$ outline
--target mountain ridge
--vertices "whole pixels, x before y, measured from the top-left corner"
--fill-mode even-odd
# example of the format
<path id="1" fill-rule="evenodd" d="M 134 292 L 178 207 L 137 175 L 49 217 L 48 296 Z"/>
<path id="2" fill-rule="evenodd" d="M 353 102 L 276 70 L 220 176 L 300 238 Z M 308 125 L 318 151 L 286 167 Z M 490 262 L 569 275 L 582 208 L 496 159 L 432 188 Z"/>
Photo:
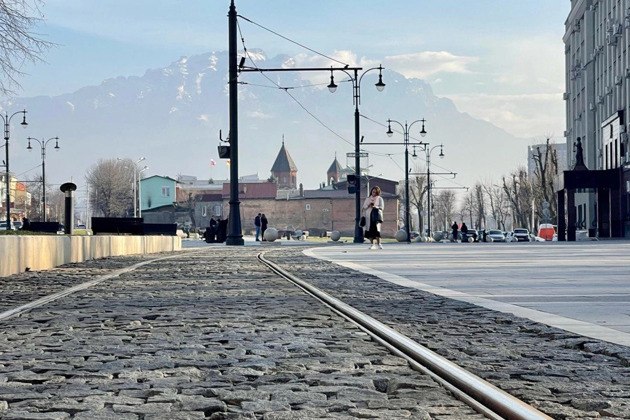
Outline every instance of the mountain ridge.
<path id="1" fill-rule="evenodd" d="M 72 180 L 78 184 L 84 183 L 85 171 L 100 159 L 146 157 L 147 175 L 193 175 L 199 178 L 227 178 L 227 165 L 220 163 L 216 148 L 219 143 L 218 133 L 229 129 L 227 69 L 227 51 L 220 51 L 180 58 L 163 67 L 147 69 L 142 76 L 118 76 L 106 79 L 100 85 L 83 87 L 73 92 L 55 96 L 38 96 L 3 102 L 1 107 L 9 111 L 27 108 L 29 126 L 26 131 L 13 130 L 11 141 L 11 169 L 21 180 L 38 174 L 36 157 L 26 154 L 26 137 L 59 137 L 60 152 L 46 154 L 47 178 L 54 185 Z M 287 149 L 298 166 L 298 182 L 309 188 L 315 188 L 326 179 L 326 170 L 337 155 L 343 166 L 345 153 L 354 151 L 354 111 L 352 85 L 342 73 L 336 72 L 337 92 L 331 95 L 325 87 L 331 74 L 308 75 L 309 80 L 300 72 L 268 73 L 262 76 L 257 73 L 241 73 L 239 91 L 239 175 L 258 173 L 261 179 L 266 179 L 285 137 Z M 368 142 L 404 142 L 400 127 L 392 125 L 395 135 L 390 139 L 385 134 L 388 118 L 405 123 L 405 116 L 411 121 L 424 118 L 428 135 L 422 140 L 434 145 L 443 144 L 446 158 L 438 164 L 460 174 L 458 182 L 469 187 L 480 178 L 505 174 L 526 160 L 526 142 L 489 123 L 460 112 L 451 100 L 435 96 L 430 85 L 419 79 L 407 79 L 401 74 L 385 68 L 382 78 L 388 86 L 380 93 L 370 86 L 376 81 L 377 74 L 366 74 L 361 86 L 361 134 Z M 401 144 L 388 146 L 363 146 L 371 155 L 363 167 L 372 165 L 371 174 L 398 180 L 404 178 L 404 149 Z M 258 64 L 267 68 L 291 65 L 293 57 L 282 53 L 269 59 L 262 50 L 250 50 Z M 410 159 L 411 167 L 423 168 L 425 155 L 420 159 Z M 417 123 L 410 134 L 410 142 L 419 141 Z M 214 167 L 209 164 L 211 159 L 220 164 Z M 272 81 L 285 89 L 275 88 Z"/>

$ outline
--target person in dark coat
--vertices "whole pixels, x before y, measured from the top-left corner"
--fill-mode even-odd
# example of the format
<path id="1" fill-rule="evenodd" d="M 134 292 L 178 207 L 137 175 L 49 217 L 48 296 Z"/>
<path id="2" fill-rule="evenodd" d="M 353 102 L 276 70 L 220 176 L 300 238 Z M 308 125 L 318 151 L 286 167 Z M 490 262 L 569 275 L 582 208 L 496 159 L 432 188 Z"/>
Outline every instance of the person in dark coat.
<path id="1" fill-rule="evenodd" d="M 216 239 L 216 233 L 217 221 L 213 218 L 215 217 L 211 217 L 209 224 L 209 225 L 206 229 L 204 236 L 205 242 L 210 243 L 214 243 Z"/>
<path id="2" fill-rule="evenodd" d="M 227 228 L 228 220 L 226 219 L 224 220 L 219 217 L 218 225 L 217 230 L 218 228 L 217 235 L 217 242 L 222 243 L 226 241 L 227 235 Z"/>
<path id="3" fill-rule="evenodd" d="M 254 223 L 256 231 L 255 236 L 255 241 L 260 241 L 261 229 L 261 213 L 258 213 L 256 217 L 254 219 Z"/>
<path id="4" fill-rule="evenodd" d="M 462 242 L 467 242 L 468 238 L 467 237 L 468 229 L 465 223 L 462 223 L 461 229 L 462 235 Z"/>
<path id="5" fill-rule="evenodd" d="M 268 225 L 268 221 L 264 213 L 261 216 L 261 236 L 263 241 L 265 240 L 264 237 L 265 230 L 266 230 Z"/>
<path id="6" fill-rule="evenodd" d="M 457 242 L 458 228 L 459 230 L 459 228 L 456 221 L 454 221 L 452 227 L 451 225 L 452 233 L 452 240 L 453 242 Z"/>

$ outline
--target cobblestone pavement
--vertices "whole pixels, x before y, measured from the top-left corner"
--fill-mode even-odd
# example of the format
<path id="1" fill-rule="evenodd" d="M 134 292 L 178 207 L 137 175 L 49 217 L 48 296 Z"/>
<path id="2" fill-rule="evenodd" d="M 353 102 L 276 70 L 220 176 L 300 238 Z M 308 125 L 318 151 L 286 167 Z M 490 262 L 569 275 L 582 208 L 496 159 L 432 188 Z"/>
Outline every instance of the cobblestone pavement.
<path id="1" fill-rule="evenodd" d="M 405 361 L 391 355 L 358 330 L 302 291 L 277 277 L 254 259 L 258 249 L 251 247 L 232 248 L 216 247 L 152 263 L 0 323 L 0 418 L 4 420 L 27 419 L 135 420 L 222 419 L 263 419 L 267 420 L 349 418 L 420 419 L 481 419 L 429 379 L 410 369 Z M 30 272 L 0 280 L 3 311 L 155 256 L 101 259 L 37 273 Z M 269 253 L 284 261 L 298 262 L 303 279 L 314 273 L 334 285 L 340 276 L 349 281 L 352 276 L 347 270 L 300 256 L 300 249 L 269 247 Z M 388 293 L 389 286 L 372 280 L 372 285 Z M 364 282 L 364 276 L 355 273 L 357 282 Z M 364 295 L 374 297 L 377 290 L 370 290 Z"/>
<path id="2" fill-rule="evenodd" d="M 525 319 L 493 311 L 463 302 L 440 297 L 415 289 L 410 289 L 327 262 L 304 256 L 299 249 L 286 249 L 270 254 L 267 258 L 281 265 L 296 276 L 306 279 L 319 288 L 372 316 L 439 354 L 453 361 L 504 390 L 536 407 L 555 419 L 630 419 L 630 348 L 576 335 Z"/>

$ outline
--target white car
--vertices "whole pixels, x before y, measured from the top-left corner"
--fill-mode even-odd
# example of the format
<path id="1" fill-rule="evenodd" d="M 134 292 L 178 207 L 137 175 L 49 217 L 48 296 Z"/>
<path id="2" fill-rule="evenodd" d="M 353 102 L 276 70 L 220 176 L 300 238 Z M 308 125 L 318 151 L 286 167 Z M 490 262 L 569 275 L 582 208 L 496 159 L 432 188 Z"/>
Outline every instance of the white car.
<path id="1" fill-rule="evenodd" d="M 486 234 L 487 241 L 492 242 L 506 242 L 506 237 L 502 231 L 500 230 L 489 230 Z"/>
<path id="2" fill-rule="evenodd" d="M 7 225 L 6 221 L 0 221 L 0 230 L 7 230 Z M 11 221 L 11 225 L 10 225 L 12 230 L 16 230 L 15 224 Z"/>

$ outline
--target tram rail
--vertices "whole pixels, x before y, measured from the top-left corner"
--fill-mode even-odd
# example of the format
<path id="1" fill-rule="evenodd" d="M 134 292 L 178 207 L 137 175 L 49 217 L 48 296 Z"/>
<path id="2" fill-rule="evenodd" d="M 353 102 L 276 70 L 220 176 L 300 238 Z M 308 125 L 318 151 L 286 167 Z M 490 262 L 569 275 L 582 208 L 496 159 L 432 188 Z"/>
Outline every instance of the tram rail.
<path id="1" fill-rule="evenodd" d="M 290 281 L 366 331 L 396 353 L 414 362 L 413 366 L 417 369 L 430 376 L 453 392 L 459 398 L 481 414 L 492 419 L 535 420 L 552 419 L 540 411 L 496 387 L 452 362 L 433 352 L 368 315 L 333 297 L 305 281 L 284 270 L 278 265 L 264 258 L 264 253 L 260 253 L 257 258 L 277 274 Z"/>
<path id="2" fill-rule="evenodd" d="M 403 318 L 378 321 L 365 313 L 377 313 L 376 306 L 359 304 L 357 299 L 354 304 L 356 308 L 345 303 L 341 299 L 351 302 L 353 287 L 347 281 L 365 283 L 346 269 L 338 269 L 345 277 L 343 288 L 349 293 L 339 293 L 335 288 L 337 282 L 323 279 L 334 279 L 335 274 L 328 274 L 332 266 L 319 262 L 311 269 L 312 261 L 291 251 L 274 248 L 262 253 L 250 250 L 241 255 L 237 253 L 235 263 L 226 263 L 226 267 L 220 268 L 221 256 L 233 255 L 226 249 L 221 249 L 185 252 L 138 262 L 129 260 L 127 268 L 119 264 L 107 274 L 85 281 L 77 279 L 75 284 L 62 290 L 53 290 L 51 294 L 0 313 L 0 321 L 5 323 L 30 311 L 81 291 L 85 291 L 108 280 L 131 273 L 127 280 L 155 276 L 159 279 L 168 279 L 169 272 L 167 260 L 181 258 L 185 261 L 194 261 L 197 253 L 202 259 L 211 257 L 215 268 L 210 265 L 203 265 L 201 275 L 195 276 L 195 281 L 211 281 L 215 276 L 223 280 L 241 276 L 244 265 L 244 270 L 261 271 L 256 266 L 263 264 L 276 275 L 291 282 L 310 295 L 314 297 L 370 335 L 374 341 L 383 345 L 393 354 L 405 358 L 412 368 L 430 377 L 475 411 L 490 419 L 496 420 L 503 419 L 526 420 L 558 418 L 567 418 L 557 415 L 559 408 L 554 407 L 555 412 L 544 413 L 496 387 L 488 382 L 397 331 L 400 321 L 405 322 Z M 374 293 L 382 293 L 383 283 L 370 283 L 375 288 L 369 288 L 365 296 L 366 300 L 376 302 Z M 540 401 L 525 392 L 520 394 L 528 401 Z M 137 276 L 132 272 L 148 265 Z M 550 406 L 542 404 L 539 409 L 547 411 Z M 407 334 L 414 334 L 413 330 L 406 327 Z M 614 412 L 612 407 L 601 412 Z M 150 268 L 152 263 L 159 263 L 154 269 Z M 41 295 L 40 291 L 34 291 L 33 296 Z M 305 273 L 307 280 L 298 277 Z M 345 296 L 337 299 L 330 295 Z M 452 356 L 451 360 L 462 360 Z M 622 413 L 624 408 L 620 408 L 617 412 Z M 357 307 L 364 307 L 362 313 Z M 386 311 L 378 315 L 380 319 Z M 383 323 L 387 321 L 392 328 Z M 268 259 L 273 258 L 277 263 Z M 622 415 L 618 418 L 627 418 Z"/>

